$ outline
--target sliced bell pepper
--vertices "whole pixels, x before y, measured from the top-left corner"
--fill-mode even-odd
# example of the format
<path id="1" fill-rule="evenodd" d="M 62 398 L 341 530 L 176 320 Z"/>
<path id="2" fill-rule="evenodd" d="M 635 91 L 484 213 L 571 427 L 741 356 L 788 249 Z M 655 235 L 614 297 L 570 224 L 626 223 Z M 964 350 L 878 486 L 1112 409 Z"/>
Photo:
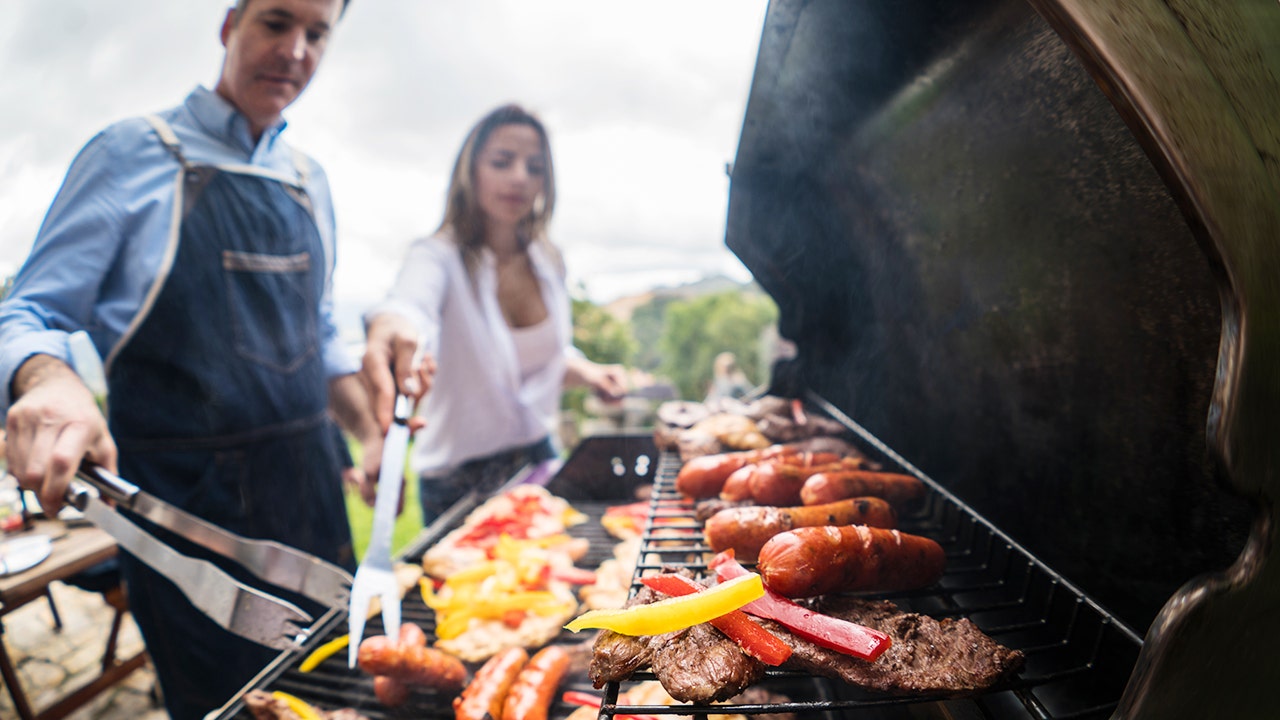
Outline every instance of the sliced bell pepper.
<path id="1" fill-rule="evenodd" d="M 303 660 L 298 668 L 299 672 L 306 673 L 310 672 L 320 665 L 323 661 L 345 648 L 349 645 L 349 635 L 345 634 L 321 645 Z"/>
<path id="2" fill-rule="evenodd" d="M 597 583 L 597 576 L 595 572 L 574 566 L 564 567 L 550 568 L 548 574 L 549 578 L 577 585 L 591 585 Z"/>
<path id="3" fill-rule="evenodd" d="M 778 637 L 747 617 L 742 610 L 735 610 L 708 622 L 740 645 L 743 651 L 768 665 L 777 666 L 786 661 L 792 653 L 791 647 Z M 705 591 L 705 587 L 686 576 L 675 574 L 662 574 L 641 579 L 647 587 L 663 594 L 674 596 L 683 596 Z"/>
<path id="4" fill-rule="evenodd" d="M 795 603 L 765 588 L 765 595 L 741 608 L 746 613 L 775 620 L 797 634 L 821 646 L 870 661 L 877 659 L 892 644 L 889 636 L 877 630 L 816 612 Z M 727 550 L 715 555 L 710 564 L 722 581 L 732 581 L 737 578 L 753 575 L 735 559 L 732 550 Z"/>
<path id="5" fill-rule="evenodd" d="M 276 698 L 282 701 L 302 720 L 323 720 L 319 711 L 308 703 L 293 695 L 280 691 L 273 691 L 272 695 Z"/>
<path id="6" fill-rule="evenodd" d="M 649 604 L 625 608 L 590 610 L 564 626 L 574 632 L 589 628 L 602 628 L 630 636 L 657 635 L 676 631 L 714 619 L 764 596 L 765 590 L 759 574 L 748 573 L 696 594 L 682 597 L 671 597 Z"/>
<path id="7" fill-rule="evenodd" d="M 439 639 L 450 639 L 459 635 L 466 630 L 471 618 L 503 620 L 509 611 L 518 610 L 541 615 L 557 613 L 568 609 L 568 602 L 549 592 L 541 591 L 530 591 L 513 593 L 490 598 L 471 598 L 466 604 L 456 605 L 450 604 L 447 609 L 442 608 L 437 610 L 437 621 L 436 634 Z"/>
<path id="8" fill-rule="evenodd" d="M 589 693 L 578 691 L 565 691 L 562 696 L 562 700 L 567 704 L 583 706 L 596 709 L 600 708 L 602 704 L 602 699 Z M 617 714 L 612 716 L 618 720 L 659 720 L 656 716 L 647 715 Z"/>

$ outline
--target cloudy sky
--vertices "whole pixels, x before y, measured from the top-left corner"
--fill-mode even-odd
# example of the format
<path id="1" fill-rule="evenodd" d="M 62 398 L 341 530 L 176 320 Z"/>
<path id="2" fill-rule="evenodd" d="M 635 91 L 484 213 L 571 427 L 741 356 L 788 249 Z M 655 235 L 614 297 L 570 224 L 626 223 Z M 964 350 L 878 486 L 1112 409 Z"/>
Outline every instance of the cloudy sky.
<path id="1" fill-rule="evenodd" d="M 723 245 L 728 186 L 725 165 L 734 159 L 767 0 L 354 0 L 308 92 L 289 110 L 287 138 L 325 165 L 334 190 L 340 237 L 336 293 L 342 315 L 351 318 L 386 291 L 406 244 L 437 226 L 449 169 L 467 129 L 492 106 L 516 100 L 542 115 L 551 135 L 559 193 L 552 238 L 564 249 L 574 292 L 600 302 L 658 285 L 676 284 L 719 272 L 743 280 L 750 275 Z M 223 56 L 218 31 L 228 0 L 10 0 L 0 18 L 0 276 L 16 272 L 75 152 L 101 127 L 117 119 L 176 105 L 195 84 L 214 85 Z"/>

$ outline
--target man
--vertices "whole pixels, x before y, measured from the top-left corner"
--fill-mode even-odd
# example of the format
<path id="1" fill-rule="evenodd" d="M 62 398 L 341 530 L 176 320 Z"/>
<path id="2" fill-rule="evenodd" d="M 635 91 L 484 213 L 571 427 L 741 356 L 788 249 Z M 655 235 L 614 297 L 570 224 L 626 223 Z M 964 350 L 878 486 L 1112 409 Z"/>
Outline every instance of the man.
<path id="1" fill-rule="evenodd" d="M 332 323 L 330 295 L 335 226 L 326 176 L 312 161 L 284 144 L 282 113 L 305 89 L 345 8 L 345 0 L 239 0 L 222 22 L 224 61 L 215 90 L 197 87 L 180 106 L 155 116 L 118 122 L 94 137 L 75 159 L 0 315 L 0 412 L 6 415 L 9 469 L 24 486 L 36 491 L 46 511 L 56 511 L 82 458 L 100 464 L 162 498 L 241 535 L 275 539 L 352 569 L 354 565 L 341 485 L 343 459 L 331 417 L 364 445 L 363 480 L 375 479 L 383 440 L 353 359 L 344 352 Z M 200 613 L 162 576 L 126 554 L 120 559 L 133 613 L 148 646 L 172 718 L 197 718 L 222 705 L 277 653 L 229 634 Z M 108 418 L 104 418 L 70 363 L 68 333 L 86 329 L 106 362 Z"/>

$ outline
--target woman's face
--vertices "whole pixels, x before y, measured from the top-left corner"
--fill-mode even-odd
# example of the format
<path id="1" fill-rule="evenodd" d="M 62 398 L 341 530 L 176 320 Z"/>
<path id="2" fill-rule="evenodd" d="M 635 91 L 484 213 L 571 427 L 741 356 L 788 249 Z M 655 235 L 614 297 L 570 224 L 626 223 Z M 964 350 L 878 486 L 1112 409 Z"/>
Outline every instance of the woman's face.
<path id="1" fill-rule="evenodd" d="M 475 181 L 477 201 L 490 224 L 513 227 L 532 212 L 536 198 L 544 191 L 546 162 L 539 133 L 532 127 L 521 124 L 506 124 L 495 129 L 477 155 L 475 167 Z"/>

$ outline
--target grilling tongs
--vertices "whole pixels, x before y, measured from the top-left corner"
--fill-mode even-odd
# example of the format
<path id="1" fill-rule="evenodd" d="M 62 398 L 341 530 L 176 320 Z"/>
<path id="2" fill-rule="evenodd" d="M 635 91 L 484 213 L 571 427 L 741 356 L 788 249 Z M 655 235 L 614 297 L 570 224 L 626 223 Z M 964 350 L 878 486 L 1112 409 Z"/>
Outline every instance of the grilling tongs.
<path id="1" fill-rule="evenodd" d="M 92 463 L 83 463 L 68 494 L 68 502 L 116 539 L 119 545 L 175 583 L 195 606 L 224 628 L 244 638 L 277 650 L 296 649 L 305 639 L 314 618 L 294 604 L 240 582 L 213 563 L 179 553 L 118 511 L 124 508 L 215 553 L 233 560 L 266 583 L 296 593 L 329 608 L 348 606 L 352 576 L 338 566 L 278 542 L 246 538 L 230 532 L 152 496 L 136 486 Z"/>

